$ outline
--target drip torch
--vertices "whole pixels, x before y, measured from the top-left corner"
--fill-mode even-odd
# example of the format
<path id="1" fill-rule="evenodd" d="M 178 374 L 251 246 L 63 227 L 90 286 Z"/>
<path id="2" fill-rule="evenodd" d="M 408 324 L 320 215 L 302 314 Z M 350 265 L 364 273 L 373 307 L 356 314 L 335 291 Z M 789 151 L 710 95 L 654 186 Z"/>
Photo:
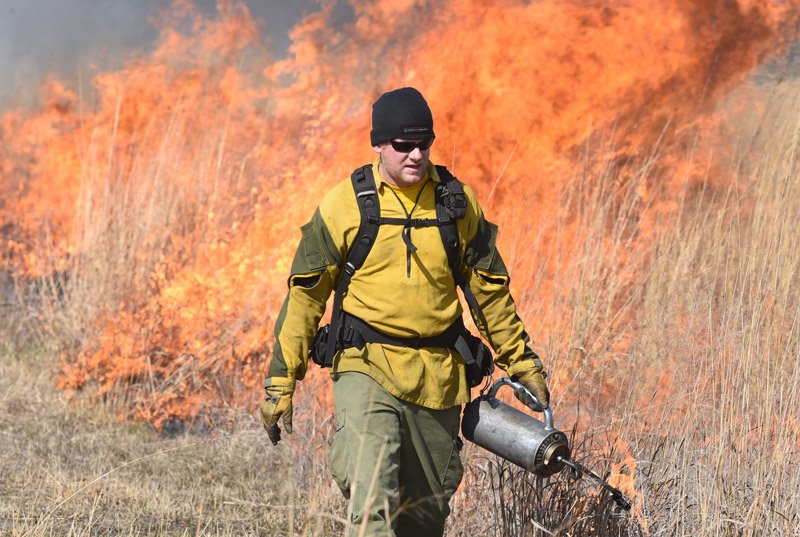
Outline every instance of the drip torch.
<path id="1" fill-rule="evenodd" d="M 566 435 L 554 427 L 552 410 L 544 407 L 523 385 L 506 377 L 495 381 L 489 391 L 466 405 L 462 421 L 462 432 L 465 438 L 493 453 L 541 477 L 549 477 L 568 467 L 574 472 L 577 480 L 586 474 L 608 491 L 620 509 L 630 510 L 631 505 L 619 489 L 614 487 L 579 463 L 570 459 L 571 453 Z M 497 391 L 503 386 L 511 387 L 517 399 L 534 412 L 541 412 L 545 416 L 543 422 L 496 399 Z"/>

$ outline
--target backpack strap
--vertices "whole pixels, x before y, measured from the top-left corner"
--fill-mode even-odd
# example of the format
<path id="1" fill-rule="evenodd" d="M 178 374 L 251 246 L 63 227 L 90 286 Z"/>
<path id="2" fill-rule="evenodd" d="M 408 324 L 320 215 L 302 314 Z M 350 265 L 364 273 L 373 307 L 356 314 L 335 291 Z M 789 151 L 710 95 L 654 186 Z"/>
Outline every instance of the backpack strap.
<path id="1" fill-rule="evenodd" d="M 416 348 L 422 343 L 426 346 L 450 346 L 456 349 L 471 367 L 486 361 L 483 350 L 477 353 L 471 348 L 475 343 L 466 341 L 466 330 L 460 331 L 453 343 L 447 344 L 452 337 L 453 327 L 440 336 L 418 340 L 414 344 L 407 340 L 380 335 L 363 322 L 355 322 L 354 317 L 343 311 L 341 305 L 353 275 L 364 263 L 375 241 L 381 224 L 400 225 L 407 227 L 438 227 L 454 281 L 461 288 L 473 319 L 479 328 L 487 326 L 476 299 L 460 271 L 462 260 L 460 253 L 457 221 L 466 215 L 467 200 L 462 183 L 443 166 L 436 166 L 440 179 L 435 191 L 436 219 L 403 219 L 381 218 L 379 201 L 371 164 L 355 170 L 350 176 L 360 212 L 360 224 L 355 239 L 349 249 L 340 279 L 335 292 L 331 321 L 324 344 L 324 367 L 331 367 L 336 352 L 346 346 L 363 346 L 364 342 L 380 342 Z M 459 319 L 453 326 L 463 326 Z M 493 368 L 490 356 L 487 363 Z"/>
<path id="2" fill-rule="evenodd" d="M 436 169 L 440 178 L 440 182 L 436 190 L 436 211 L 440 234 L 454 280 L 461 289 L 468 304 L 472 317 L 479 329 L 488 327 L 486 323 L 475 296 L 469 287 L 460 270 L 462 262 L 460 253 L 457 221 L 466 215 L 467 200 L 462 183 L 449 172 L 446 167 L 437 165 Z M 483 333 L 489 333 L 485 329 Z"/>
<path id="3" fill-rule="evenodd" d="M 455 220 L 463 218 L 466 214 L 467 204 L 467 200 L 462 183 L 450 173 L 448 169 L 444 166 L 436 165 L 435 167 L 440 178 L 441 198 L 447 216 Z"/>
<path id="4" fill-rule="evenodd" d="M 360 224 L 354 241 L 348 251 L 342 274 L 334 296 L 333 308 L 327 343 L 325 367 L 330 367 L 337 349 L 341 347 L 343 323 L 342 319 L 343 313 L 341 306 L 342 301 L 354 273 L 362 266 L 368 255 L 377 236 L 380 223 L 380 206 L 376 186 L 372 172 L 372 164 L 356 169 L 351 175 L 351 180 L 360 212 Z"/>

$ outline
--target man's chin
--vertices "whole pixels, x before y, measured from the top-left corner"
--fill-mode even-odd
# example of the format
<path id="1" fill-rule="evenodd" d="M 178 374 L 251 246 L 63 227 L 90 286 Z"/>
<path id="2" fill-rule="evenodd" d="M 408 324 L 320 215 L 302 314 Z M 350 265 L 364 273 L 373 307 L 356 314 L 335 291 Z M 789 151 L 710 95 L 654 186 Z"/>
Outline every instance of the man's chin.
<path id="1" fill-rule="evenodd" d="M 406 169 L 402 175 L 404 181 L 408 184 L 415 184 L 422 180 L 424 176 L 424 170 L 418 170 Z"/>

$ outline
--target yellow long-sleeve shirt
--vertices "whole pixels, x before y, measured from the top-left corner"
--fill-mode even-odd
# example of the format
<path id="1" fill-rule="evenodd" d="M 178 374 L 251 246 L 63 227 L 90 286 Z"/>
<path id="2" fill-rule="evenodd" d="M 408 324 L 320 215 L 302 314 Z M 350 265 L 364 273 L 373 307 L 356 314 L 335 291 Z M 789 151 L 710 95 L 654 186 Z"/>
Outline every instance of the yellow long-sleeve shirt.
<path id="1" fill-rule="evenodd" d="M 343 310 L 360 318 L 387 335 L 403 338 L 436 336 L 450 326 L 463 312 L 438 227 L 412 228 L 410 238 L 417 249 L 410 257 L 402 236 L 403 226 L 381 224 L 374 244 L 362 267 L 355 272 L 342 303 Z M 276 344 L 269 375 L 285 379 L 290 384 L 305 377 L 309 346 L 325 309 L 326 301 L 338 283 L 340 269 L 359 228 L 360 214 L 350 178 L 338 184 L 324 196 L 315 215 L 302 229 L 303 236 L 292 267 L 288 295 L 276 324 Z M 482 334 L 496 352 L 495 363 L 511 375 L 541 364 L 528 345 L 529 341 L 508 289 L 508 275 L 495 246 L 496 227 L 485 220 L 472 190 L 464 184 L 467 201 L 467 214 L 457 222 L 462 258 L 462 273 L 481 307 L 488 333 Z M 399 399 L 434 409 L 443 409 L 468 402 L 469 394 L 463 359 L 454 350 L 447 348 L 415 349 L 390 345 L 369 343 L 362 349 L 351 347 L 338 352 L 331 374 L 355 370 L 368 375 Z M 380 175 L 377 160 L 373 168 L 382 217 L 397 218 L 435 218 L 435 186 L 440 180 L 435 167 L 429 164 L 427 178 L 417 185 L 404 189 L 388 184 Z"/>

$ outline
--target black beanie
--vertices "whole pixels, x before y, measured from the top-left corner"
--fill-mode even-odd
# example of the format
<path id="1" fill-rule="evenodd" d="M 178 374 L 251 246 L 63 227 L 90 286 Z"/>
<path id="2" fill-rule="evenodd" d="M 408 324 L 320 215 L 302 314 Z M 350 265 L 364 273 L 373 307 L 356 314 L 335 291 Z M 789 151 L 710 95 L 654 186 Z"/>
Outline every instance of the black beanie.
<path id="1" fill-rule="evenodd" d="M 413 140 L 419 140 L 434 137 L 432 113 L 420 91 L 410 87 L 406 87 L 382 94 L 372 106 L 372 130 L 370 134 L 371 145 L 375 146 L 388 140 L 399 138 Z"/>

